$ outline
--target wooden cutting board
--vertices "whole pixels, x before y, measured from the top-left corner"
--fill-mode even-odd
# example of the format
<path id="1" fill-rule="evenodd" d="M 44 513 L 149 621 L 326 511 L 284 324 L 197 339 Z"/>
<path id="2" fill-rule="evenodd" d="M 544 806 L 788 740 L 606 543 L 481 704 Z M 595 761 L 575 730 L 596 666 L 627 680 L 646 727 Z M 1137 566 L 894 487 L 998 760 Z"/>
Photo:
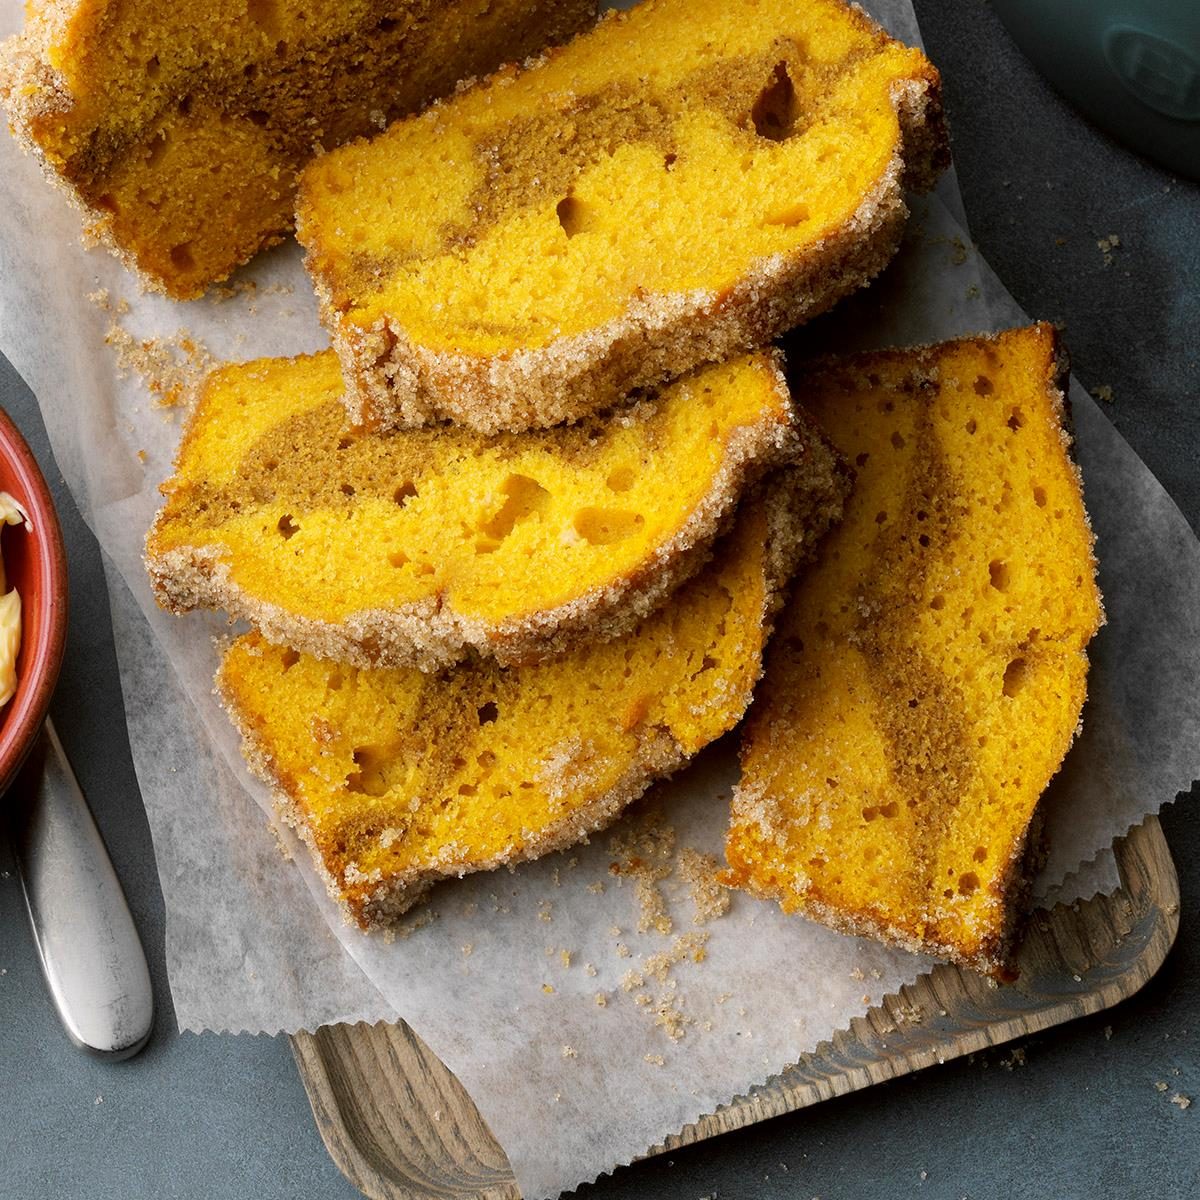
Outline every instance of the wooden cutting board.
<path id="1" fill-rule="evenodd" d="M 1019 955 L 1020 979 L 998 989 L 973 973 L 943 965 L 885 1001 L 781 1075 L 676 1134 L 648 1154 L 660 1153 L 1105 1009 L 1137 991 L 1160 967 L 1177 934 L 1179 902 L 1177 874 L 1157 819 L 1152 817 L 1115 845 L 1122 887 L 1111 895 L 1035 913 Z M 509 1163 L 462 1085 L 406 1024 L 332 1026 L 292 1037 L 293 1050 L 318 1128 L 333 1159 L 348 1178 L 372 1200 L 519 1200 Z"/>

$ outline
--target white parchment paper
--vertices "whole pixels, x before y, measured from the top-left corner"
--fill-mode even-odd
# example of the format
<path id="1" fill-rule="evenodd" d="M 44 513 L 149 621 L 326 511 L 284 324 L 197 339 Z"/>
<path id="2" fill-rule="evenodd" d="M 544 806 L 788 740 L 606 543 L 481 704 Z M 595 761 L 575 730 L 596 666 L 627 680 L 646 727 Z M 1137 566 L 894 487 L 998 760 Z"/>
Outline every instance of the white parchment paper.
<path id="1" fill-rule="evenodd" d="M 703 927 L 679 870 L 659 883 L 673 928 L 640 932 L 635 882 L 608 872 L 622 852 L 612 840 L 672 828 L 676 845 L 719 855 L 735 767 L 732 740 L 719 744 L 594 844 L 508 873 L 480 876 L 438 890 L 425 912 L 428 923 L 390 944 L 343 926 L 290 834 L 273 827 L 268 796 L 245 775 L 231 729 L 210 695 L 217 617 L 169 618 L 153 605 L 140 562 L 142 542 L 178 437 L 177 418 L 155 407 L 135 373 L 122 376 L 104 337 L 114 322 L 137 339 L 164 339 L 184 330 L 218 359 L 301 352 L 326 344 L 294 245 L 266 254 L 240 277 L 258 286 L 228 298 L 179 304 L 144 296 L 108 254 L 80 247 L 78 219 L 7 137 L 0 137 L 0 346 L 38 396 L 61 469 L 104 550 L 131 744 L 152 830 L 166 907 L 168 963 L 177 1018 L 184 1030 L 292 1031 L 334 1021 L 406 1019 L 462 1080 L 507 1153 L 526 1197 L 551 1195 L 614 1167 L 775 1072 L 928 967 L 925 960 L 836 934 L 739 895 L 725 916 Z M 1180 512 L 1090 399 L 1077 386 L 1072 392 L 1088 501 L 1098 533 L 1109 625 L 1096 641 L 1086 730 L 1048 800 L 1052 855 L 1038 890 L 1066 900 L 1116 886 L 1111 840 L 1184 790 L 1200 772 L 1200 700 L 1193 685 L 1200 662 L 1200 551 Z M 810 344 L 904 344 L 1015 324 L 1026 320 L 969 245 L 952 175 L 933 199 L 919 203 L 898 261 L 874 288 L 813 328 Z M 916 26 L 908 0 L 871 5 L 899 35 L 915 39 Z M 18 0 L 0 0 L 0 33 L 17 27 Z M 109 310 L 85 296 L 107 289 Z"/>

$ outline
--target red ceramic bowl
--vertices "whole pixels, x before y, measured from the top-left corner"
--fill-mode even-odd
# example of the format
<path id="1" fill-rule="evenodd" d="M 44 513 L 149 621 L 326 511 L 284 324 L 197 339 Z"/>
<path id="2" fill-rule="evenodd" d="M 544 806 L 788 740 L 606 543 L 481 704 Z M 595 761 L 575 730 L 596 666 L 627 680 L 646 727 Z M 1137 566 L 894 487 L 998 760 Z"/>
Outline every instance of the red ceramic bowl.
<path id="1" fill-rule="evenodd" d="M 17 587 L 22 601 L 22 639 L 17 665 L 17 684 L 14 696 L 0 712 L 0 796 L 8 788 L 35 741 L 46 716 L 63 657 L 67 625 L 68 576 L 62 534 L 49 489 L 31 450 L 7 414 L 0 408 L 0 487 L 23 505 L 33 529 L 7 525 L 0 534 L 0 545 L 8 588 Z"/>

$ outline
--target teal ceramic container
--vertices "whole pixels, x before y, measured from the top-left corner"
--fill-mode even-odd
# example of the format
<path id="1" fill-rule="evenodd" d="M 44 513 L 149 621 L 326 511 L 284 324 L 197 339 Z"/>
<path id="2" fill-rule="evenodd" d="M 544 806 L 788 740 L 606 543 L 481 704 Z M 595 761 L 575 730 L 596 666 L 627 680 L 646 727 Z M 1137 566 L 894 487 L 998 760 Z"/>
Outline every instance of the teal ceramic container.
<path id="1" fill-rule="evenodd" d="M 1020 47 L 1051 83 L 1088 118 L 1125 144 L 1178 174 L 1200 180 L 1200 0 L 992 0 L 993 6 Z"/>

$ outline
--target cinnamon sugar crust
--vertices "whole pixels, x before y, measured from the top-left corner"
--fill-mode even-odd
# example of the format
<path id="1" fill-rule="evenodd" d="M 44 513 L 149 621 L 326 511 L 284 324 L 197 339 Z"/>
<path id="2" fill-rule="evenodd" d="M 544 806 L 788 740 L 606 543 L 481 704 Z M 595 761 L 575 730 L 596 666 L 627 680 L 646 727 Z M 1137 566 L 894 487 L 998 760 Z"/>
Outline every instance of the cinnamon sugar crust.
<path id="1" fill-rule="evenodd" d="M 761 31 L 763 45 L 722 59 L 704 54 L 667 84 L 598 75 L 588 57 L 656 38 L 680 19 L 670 1 L 652 0 L 627 17 L 609 19 L 570 46 L 462 92 L 415 121 L 401 123 L 373 143 L 351 146 L 307 172 L 299 204 L 299 234 L 329 332 L 346 376 L 346 404 L 352 420 L 407 427 L 447 418 L 480 430 L 519 430 L 576 420 L 628 393 L 768 341 L 820 313 L 876 276 L 895 254 L 907 214 L 903 191 L 930 187 L 949 156 L 937 72 L 921 55 L 898 48 L 858 11 L 817 4 L 821 21 L 843 22 L 836 65 L 813 66 L 798 46 L 829 31 L 782 34 L 791 18 L 753 9 L 744 20 Z M 687 206 L 696 221 L 718 221 L 702 204 L 714 187 L 686 175 L 702 152 L 691 140 L 698 111 L 725 129 L 705 152 L 726 153 L 724 138 L 743 155 L 743 179 L 728 184 L 745 195 L 744 213 L 727 213 L 708 232 L 711 239 L 746 222 L 746 244 L 758 228 L 797 231 L 766 242 L 731 274 L 690 260 L 705 231 L 679 228 L 677 246 L 637 247 L 643 265 L 627 271 L 648 281 L 632 288 L 619 273 L 606 300 L 589 297 L 587 275 L 623 259 L 622 225 L 639 223 L 638 190 L 647 190 L 646 220 L 689 187 L 700 188 Z M 828 185 L 818 164 L 801 168 L 789 191 L 764 202 L 756 155 L 821 137 L 844 115 L 822 106 L 866 63 L 887 60 L 894 74 L 859 104 L 862 127 L 843 131 L 845 140 L 860 139 L 860 158 L 880 165 L 840 199 L 836 223 L 819 225 L 815 199 Z M 449 181 L 478 166 L 479 182 L 458 208 L 409 188 L 414 213 L 430 205 L 432 228 L 442 227 L 445 246 L 408 232 L 409 210 L 393 215 L 397 229 L 385 239 L 395 192 L 404 193 L 411 157 L 458 132 L 461 124 L 476 141 L 473 150 L 456 150 Z M 613 147 L 653 147 L 659 178 L 643 178 L 644 167 L 629 167 L 619 213 L 607 213 L 610 191 L 590 199 L 591 176 L 618 174 Z M 534 274 L 513 286 L 522 296 L 498 301 L 508 271 L 499 234 L 510 228 L 526 259 L 574 274 L 557 290 Z M 645 266 L 647 253 L 687 262 L 686 273 Z M 374 222 L 360 229 L 342 215 L 347 198 Z M 698 28 L 720 21 L 705 9 L 687 17 Z M 475 295 L 477 275 L 497 280 L 491 292 Z M 588 238 L 603 239 L 593 263 Z M 676 286 L 684 276 L 713 284 Z M 529 108 L 514 114 L 517 91 Z M 721 244 L 720 256 L 744 254 Z M 559 223 L 542 219 L 547 204 Z"/>
<path id="2" fill-rule="evenodd" d="M 778 472 L 765 483 L 762 499 L 749 502 L 709 566 L 663 609 L 618 641 L 569 655 L 556 666 L 516 667 L 504 672 L 489 664 L 466 664 L 423 684 L 430 738 L 444 736 L 444 744 L 417 752 L 415 771 L 432 755 L 434 780 L 425 786 L 454 792 L 453 833 L 407 853 L 399 866 L 387 853 L 415 836 L 423 802 L 393 789 L 387 764 L 357 750 L 352 761 L 373 772 L 368 783 L 339 781 L 338 750 L 348 731 L 321 718 L 322 747 L 287 735 L 290 719 L 273 711 L 292 702 L 271 692 L 291 669 L 309 670 L 306 660 L 247 634 L 230 648 L 217 675 L 218 694 L 243 739 L 243 752 L 253 773 L 271 785 L 279 811 L 308 846 L 332 896 L 349 921 L 371 930 L 388 928 L 438 881 L 535 859 L 582 841 L 609 824 L 653 782 L 674 773 L 707 743 L 734 726 L 749 704 L 762 667 L 762 653 L 789 576 L 839 514 L 848 479 L 835 457 L 823 444 L 813 453 L 823 464 L 826 487 L 819 495 L 794 469 Z M 668 623 L 684 629 L 704 610 L 704 595 L 741 581 L 749 590 L 727 596 L 732 607 L 710 631 L 712 664 L 701 641 L 685 652 L 681 642 L 671 654 L 698 654 L 720 678 L 699 688 L 689 666 L 664 700 L 675 717 L 664 716 L 641 696 L 642 682 L 636 677 L 581 703 L 573 740 L 546 751 L 539 736 L 528 752 L 537 756 L 514 767 L 523 785 L 547 794 L 552 817 L 515 819 L 521 830 L 484 850 L 473 844 L 475 785 L 459 786 L 455 766 L 478 751 L 452 716 L 454 687 L 469 688 L 468 713 L 503 678 L 511 689 L 527 693 L 553 688 L 546 702 L 571 703 L 545 672 L 557 671 L 580 687 L 585 676 L 601 674 L 610 660 L 629 662 L 636 646 L 661 638 Z M 364 672 L 353 684 L 355 696 L 412 687 L 412 679 L 395 672 Z M 622 749 L 604 754 L 592 742 L 621 710 Z M 507 701 L 484 703 L 488 721 L 504 719 Z M 254 673 L 254 660 L 277 659 L 262 682 Z M 357 819 L 363 787 L 376 797 Z M 742 630 L 731 652 L 734 619 Z M 373 735 L 388 744 L 390 729 Z M 338 695 L 350 691 L 342 675 Z M 514 766 L 501 760 L 496 771 Z"/>
<path id="3" fill-rule="evenodd" d="M 344 452 L 334 400 L 317 407 L 314 419 L 294 428 L 283 421 L 248 449 L 229 483 L 217 492 L 191 455 L 193 440 L 220 433 L 229 418 L 203 401 L 182 445 L 176 477 L 163 486 L 169 498 L 147 537 L 146 564 L 156 596 L 171 612 L 214 607 L 250 621 L 269 640 L 326 659 L 362 666 L 414 666 L 430 672 L 474 654 L 513 664 L 561 654 L 583 641 L 610 640 L 632 629 L 704 565 L 742 498 L 768 472 L 787 463 L 795 469 L 795 486 L 822 497 L 830 488 L 828 463 L 811 422 L 794 410 L 775 357 L 760 356 L 702 373 L 685 386 L 727 409 L 711 418 L 719 424 L 733 420 L 732 393 L 725 399 L 718 383 L 704 384 L 714 374 L 767 391 L 703 451 L 710 460 L 675 461 L 684 451 L 669 430 L 695 425 L 689 436 L 707 436 L 708 409 L 681 391 L 625 409 L 619 422 L 486 441 L 474 435 L 437 430 L 366 435 Z M 408 600 L 394 591 L 395 534 L 384 527 L 352 533 L 314 532 L 312 550 L 304 542 L 313 511 L 352 514 L 375 486 L 389 494 L 410 469 L 392 450 L 399 442 L 419 439 L 418 456 L 426 459 L 455 438 L 467 447 L 469 464 L 498 445 L 513 455 L 536 444 L 547 461 L 508 467 L 521 482 L 539 478 L 553 490 L 553 471 L 567 468 L 576 451 L 607 469 L 609 448 L 629 431 L 655 495 L 640 497 L 635 483 L 614 497 L 606 487 L 592 503 L 669 504 L 675 522 L 618 571 L 598 565 L 585 585 L 567 600 L 544 603 L 525 593 L 493 612 L 470 611 L 457 601 L 454 583 L 415 558 L 403 570 L 421 572 L 423 594 Z M 293 554 L 330 556 L 345 539 L 376 541 L 388 604 L 358 607 L 349 600 L 333 611 L 321 580 L 303 568 L 304 594 L 293 591 L 277 570 Z M 327 495 L 302 497 L 280 476 L 292 445 L 302 443 L 312 463 L 296 462 L 305 479 L 325 478 Z M 271 384 L 296 394 L 325 363 L 277 360 L 270 369 L 290 373 Z M 488 539 L 484 555 L 469 555 L 467 570 L 496 570 L 496 588 L 504 585 L 508 552 Z M 237 523 L 253 512 L 263 531 L 234 544 L 222 532 L 225 511 Z M 459 520 L 478 523 L 477 539 L 496 531 L 495 519 L 464 508 Z M 235 397 L 251 390 L 234 373 L 256 369 L 252 364 L 225 374 Z M 538 584 L 550 596 L 558 587 L 551 561 Z M 403 500 L 426 487 L 419 476 L 396 493 Z M 556 543 L 536 552 L 561 560 L 565 550 Z M 677 417 L 666 427 L 667 404 L 684 404 Z M 265 457 L 274 470 L 264 477 L 254 465 Z M 691 471 L 687 493 L 679 493 L 681 471 Z M 456 487 L 469 494 L 471 469 Z M 350 455 L 360 455 L 361 469 L 346 465 Z M 458 504 L 452 491 L 442 503 Z"/>

